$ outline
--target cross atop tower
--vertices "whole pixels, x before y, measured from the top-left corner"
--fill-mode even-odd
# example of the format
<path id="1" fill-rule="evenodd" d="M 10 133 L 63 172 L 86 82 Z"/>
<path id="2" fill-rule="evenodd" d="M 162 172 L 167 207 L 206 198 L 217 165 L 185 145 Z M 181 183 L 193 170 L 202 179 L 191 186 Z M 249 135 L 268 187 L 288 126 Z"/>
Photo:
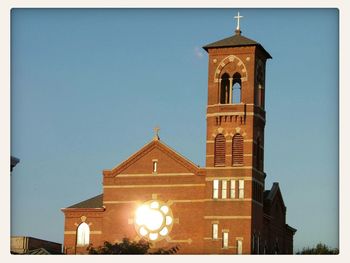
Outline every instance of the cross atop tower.
<path id="1" fill-rule="evenodd" d="M 160 139 L 159 136 L 159 131 L 160 129 L 157 125 L 154 129 L 154 134 L 155 132 L 153 139 L 154 140 L 159 140 Z"/>
<path id="2" fill-rule="evenodd" d="M 241 14 L 238 12 L 237 16 L 234 16 L 235 19 L 237 19 L 237 27 L 235 31 L 235 32 L 240 34 L 241 33 L 240 28 L 240 19 L 244 17 L 239 15 Z"/>

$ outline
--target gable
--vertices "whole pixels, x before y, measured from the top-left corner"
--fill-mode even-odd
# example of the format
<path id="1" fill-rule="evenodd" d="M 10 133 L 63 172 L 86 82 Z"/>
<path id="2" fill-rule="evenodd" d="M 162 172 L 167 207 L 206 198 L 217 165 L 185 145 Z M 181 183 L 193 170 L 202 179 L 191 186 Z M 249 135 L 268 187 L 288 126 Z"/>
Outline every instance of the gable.
<path id="1" fill-rule="evenodd" d="M 104 176 L 109 177 L 114 177 L 119 175 L 138 174 L 153 174 L 153 162 L 157 162 L 157 174 L 171 174 L 175 173 L 182 174 L 195 174 L 199 171 L 199 167 L 172 149 L 168 146 L 158 140 L 153 140 L 123 162 L 114 168 L 110 170 L 104 170 L 103 172 Z"/>
<path id="2" fill-rule="evenodd" d="M 264 196 L 264 212 L 270 215 L 281 212 L 279 213 L 285 214 L 286 212 L 286 207 L 284 203 L 281 191 L 279 187 L 279 184 L 275 182 L 272 187 L 270 191 L 265 191 Z"/>

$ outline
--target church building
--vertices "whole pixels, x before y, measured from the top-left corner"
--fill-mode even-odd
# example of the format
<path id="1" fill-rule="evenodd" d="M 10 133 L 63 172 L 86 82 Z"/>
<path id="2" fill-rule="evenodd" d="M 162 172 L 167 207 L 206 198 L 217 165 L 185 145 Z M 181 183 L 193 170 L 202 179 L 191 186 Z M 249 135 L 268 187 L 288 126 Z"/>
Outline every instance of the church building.
<path id="1" fill-rule="evenodd" d="M 275 182 L 270 190 L 265 189 L 264 154 L 264 131 L 266 119 L 265 104 L 265 77 L 266 61 L 272 57 L 259 43 L 243 36 L 239 27 L 239 12 L 237 17 L 238 22 L 234 35 L 202 47 L 208 54 L 208 95 L 206 119 L 206 167 L 199 167 L 160 140 L 157 130 L 153 139 L 127 159 L 115 167 L 103 171 L 103 185 L 102 194 L 62 209 L 65 217 L 64 236 L 64 254 L 88 254 L 87 246 L 99 247 L 104 241 L 119 242 L 125 237 L 134 240 L 146 239 L 156 248 L 167 248 L 178 246 L 178 254 L 293 254 L 293 236 L 297 230 L 286 224 L 286 210 L 279 184 Z"/>

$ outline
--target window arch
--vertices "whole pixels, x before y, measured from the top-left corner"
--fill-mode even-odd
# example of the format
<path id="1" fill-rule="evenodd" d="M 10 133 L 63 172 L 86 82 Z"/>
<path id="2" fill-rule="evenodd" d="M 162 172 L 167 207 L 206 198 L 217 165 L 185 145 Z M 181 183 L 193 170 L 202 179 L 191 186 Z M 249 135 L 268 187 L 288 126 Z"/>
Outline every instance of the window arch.
<path id="1" fill-rule="evenodd" d="M 241 103 L 242 99 L 241 89 L 241 76 L 240 74 L 236 72 L 233 76 L 232 83 L 232 103 L 236 104 L 237 103 Z"/>
<path id="2" fill-rule="evenodd" d="M 229 95 L 230 89 L 230 84 L 229 75 L 226 73 L 224 73 L 221 78 L 220 95 L 220 102 L 221 104 L 225 104 L 229 103 L 229 99 L 230 93 Z"/>
<path id="3" fill-rule="evenodd" d="M 218 134 L 215 139 L 214 160 L 214 165 L 225 165 L 225 145 L 226 143 L 225 138 L 223 134 Z"/>
<path id="4" fill-rule="evenodd" d="M 77 231 L 77 246 L 84 246 L 89 245 L 89 241 L 90 231 L 89 225 L 84 222 L 83 222 L 78 226 Z"/>
<path id="5" fill-rule="evenodd" d="M 242 135 L 238 134 L 235 134 L 232 139 L 232 164 L 235 165 L 242 165 L 243 163 L 243 139 Z"/>

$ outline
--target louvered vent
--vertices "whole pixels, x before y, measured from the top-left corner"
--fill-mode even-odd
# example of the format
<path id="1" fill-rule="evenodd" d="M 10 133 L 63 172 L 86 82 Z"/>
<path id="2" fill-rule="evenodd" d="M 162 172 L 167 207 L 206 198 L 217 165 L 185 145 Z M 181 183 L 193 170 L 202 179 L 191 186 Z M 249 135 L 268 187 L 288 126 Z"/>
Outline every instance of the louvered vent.
<path id="1" fill-rule="evenodd" d="M 242 165 L 243 163 L 243 137 L 239 134 L 235 134 L 237 135 L 234 135 L 232 143 L 232 164 L 235 165 Z"/>
<path id="2" fill-rule="evenodd" d="M 214 162 L 215 166 L 218 165 L 225 165 L 225 138 L 223 134 L 218 134 L 215 139 L 215 155 Z"/>

